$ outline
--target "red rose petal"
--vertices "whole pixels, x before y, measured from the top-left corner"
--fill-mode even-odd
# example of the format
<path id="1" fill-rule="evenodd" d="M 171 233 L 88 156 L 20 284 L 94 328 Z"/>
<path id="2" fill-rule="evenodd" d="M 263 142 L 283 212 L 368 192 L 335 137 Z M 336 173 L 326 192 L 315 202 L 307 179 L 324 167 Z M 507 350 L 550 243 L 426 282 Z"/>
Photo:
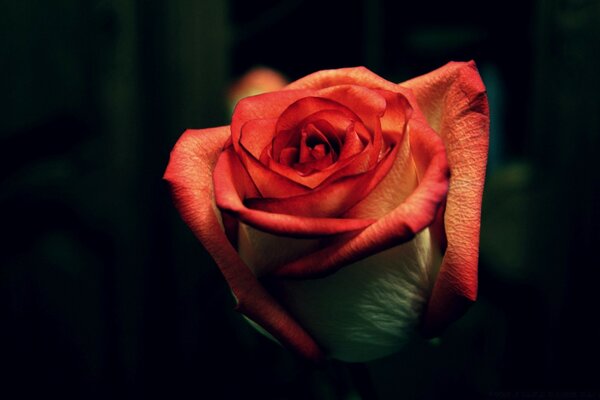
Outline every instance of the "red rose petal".
<path id="1" fill-rule="evenodd" d="M 270 159 L 281 162 L 280 157 L 280 152 L 289 148 L 298 148 L 301 143 L 301 137 L 302 131 L 307 129 L 309 126 L 313 126 L 325 137 L 321 138 L 330 145 L 333 150 L 338 151 L 341 146 L 341 137 L 343 132 L 359 118 L 345 110 L 321 110 L 299 121 L 296 126 L 290 129 L 278 132 L 277 137 L 273 142 L 273 146 L 266 146 L 261 155 L 261 161 L 266 164 L 270 163 Z"/>
<path id="2" fill-rule="evenodd" d="M 241 127 L 240 132 L 237 153 L 242 163 L 245 167 L 256 187 L 262 196 L 273 197 L 296 195 L 302 194 L 308 192 L 309 188 L 270 168 L 262 163 L 255 155 L 259 150 L 261 145 L 268 142 L 268 135 L 272 136 L 275 120 L 271 119 L 257 120 L 249 120 Z"/>
<path id="3" fill-rule="evenodd" d="M 304 124 L 306 119 L 317 113 L 329 112 L 330 118 L 321 117 L 316 119 L 324 119 L 334 125 L 336 120 L 349 121 L 358 120 L 361 118 L 352 110 L 340 103 L 324 97 L 311 96 L 300 99 L 289 106 L 279 117 L 277 123 L 277 135 L 281 135 L 287 132 L 293 132 L 299 128 Z M 275 139 L 273 146 L 273 155 L 277 154 L 283 147 L 286 147 L 287 142 L 280 142 L 279 139 L 288 136 L 282 136 Z"/>
<path id="4" fill-rule="evenodd" d="M 361 152 L 355 153 L 352 157 L 348 154 L 344 154 L 344 158 L 338 158 L 337 162 L 322 170 L 315 171 L 311 174 L 302 176 L 295 169 L 272 159 L 267 160 L 267 166 L 271 171 L 287 178 L 292 181 L 312 189 L 335 177 L 335 179 L 364 172 L 373 167 L 377 163 L 382 141 L 380 138 L 379 143 L 379 149 L 376 149 L 372 141 L 362 148 Z M 318 113 L 314 114 L 315 118 L 326 118 L 336 130 L 343 126 L 347 127 L 346 123 L 352 123 L 348 120 L 344 119 L 334 111 L 323 111 Z M 368 133 L 362 122 L 354 122 L 354 126 L 359 136 L 364 138 L 366 134 L 381 137 L 380 122 L 376 121 L 373 128 L 374 133 Z M 269 196 L 263 193 L 264 197 L 272 197 L 277 198 L 295 195 L 288 191 L 288 196 L 283 196 L 279 195 Z M 253 177 L 254 171 L 249 169 L 249 171 Z M 306 120 L 312 121 L 312 116 Z"/>
<path id="5" fill-rule="evenodd" d="M 383 217 L 397 207 L 409 197 L 418 185 L 418 172 L 412 155 L 410 141 L 410 131 L 415 129 L 415 121 L 411 120 L 409 126 L 407 133 L 403 135 L 399 146 L 398 153 L 395 157 L 394 163 L 390 170 L 376 187 L 363 199 L 342 215 L 346 218 L 374 218 L 378 219 Z"/>
<path id="6" fill-rule="evenodd" d="M 365 166 L 364 162 L 356 163 L 350 160 L 319 170 L 312 174 L 303 176 L 297 170 L 283 162 L 275 162 L 268 157 L 265 159 L 264 149 L 268 148 L 267 144 L 275 135 L 274 131 L 275 119 L 267 118 L 261 119 L 248 120 L 242 125 L 237 128 L 238 135 L 234 135 L 232 126 L 232 142 L 243 163 L 262 196 L 275 198 L 302 194 L 319 185 L 333 173 L 352 163 L 356 167 L 347 170 L 339 176 L 357 173 L 360 166 Z M 312 97 L 308 97 L 293 104 L 289 108 L 301 116 L 318 106 L 329 107 L 329 109 L 319 111 L 308 117 L 304 122 L 322 124 L 321 120 L 325 121 L 335 129 L 341 129 L 351 123 L 351 117 L 356 120 L 357 116 L 343 106 L 330 100 Z M 260 96 L 256 96 L 252 98 L 240 101 L 239 109 L 242 115 L 250 115 L 245 109 L 250 107 L 250 100 Z M 374 128 L 375 132 L 380 132 L 378 121 Z M 330 142 L 336 141 L 336 138 L 329 137 Z M 288 101 L 294 97 L 285 96 Z M 369 146 L 370 151 L 374 153 L 376 151 Z M 241 119 L 234 119 L 240 124 Z M 286 150 L 287 156 L 291 150 Z M 288 145 L 285 141 L 282 146 Z M 271 151 L 280 151 L 278 148 Z M 369 158 L 365 155 L 361 157 Z"/>
<path id="7" fill-rule="evenodd" d="M 298 155 L 299 151 L 297 148 L 293 148 L 289 148 L 283 149 L 280 155 L 280 162 L 284 165 L 288 166 L 292 166 L 296 161 L 298 159 Z"/>
<path id="8" fill-rule="evenodd" d="M 242 147 L 256 159 L 260 160 L 264 149 L 270 145 L 276 133 L 276 127 L 277 119 L 257 119 L 248 121 L 241 127 L 239 139 L 239 145 Z"/>
<path id="9" fill-rule="evenodd" d="M 367 134 L 366 129 L 363 124 L 359 123 L 349 125 L 346 131 L 344 137 L 344 144 L 340 150 L 339 159 L 342 160 L 346 159 L 360 153 L 364 149 L 365 145 L 361 139 L 361 135 L 359 135 L 359 131 L 363 136 L 366 132 Z"/>
<path id="10" fill-rule="evenodd" d="M 360 120 L 367 128 L 372 129 L 376 124 L 379 125 L 379 119 L 385 113 L 387 105 L 386 101 L 379 91 L 372 90 L 365 87 L 353 85 L 340 85 L 321 89 L 317 92 L 319 96 L 327 98 L 345 106 L 358 116 Z"/>
<path id="11" fill-rule="evenodd" d="M 424 332 L 429 335 L 436 335 L 448 324 L 463 314 L 468 304 L 477 298 L 477 273 L 481 203 L 487 158 L 489 134 L 489 121 L 488 106 L 485 89 L 473 61 L 466 63 L 450 63 L 439 69 L 401 84 L 412 89 L 419 105 L 429 123 L 439 134 L 444 142 L 451 171 L 450 185 L 444 217 L 447 246 L 443 261 L 423 321 Z"/>
<path id="12" fill-rule="evenodd" d="M 334 150 L 327 137 L 313 124 L 308 124 L 301 134 L 300 155 L 298 162 L 293 167 L 298 170 L 304 169 L 302 173 L 307 174 L 315 170 L 322 170 L 329 166 L 333 163 L 333 159 L 332 155 L 335 150 Z M 311 145 L 311 143 L 319 143 L 317 144 Z"/>
<path id="13" fill-rule="evenodd" d="M 261 124 L 263 120 L 277 119 L 286 108 L 299 99 L 316 94 L 314 91 L 304 90 L 286 90 L 257 95 L 241 99 L 237 104 L 232 115 L 231 130 L 231 141 L 235 150 L 239 153 L 244 166 L 251 171 L 251 175 L 260 191 L 267 190 L 263 195 L 274 196 L 287 191 L 298 194 L 304 192 L 307 188 L 289 181 L 285 177 L 275 174 L 259 162 L 259 157 L 255 157 L 242 147 L 241 139 L 243 126 L 252 131 L 251 124 Z M 253 140 L 250 132 L 247 136 L 247 140 Z M 274 181 L 273 185 L 267 184 Z"/>
<path id="14" fill-rule="evenodd" d="M 213 172 L 216 204 L 220 209 L 233 215 L 241 221 L 266 232 L 278 235 L 296 237 L 318 237 L 345 233 L 363 229 L 375 221 L 372 219 L 358 219 L 312 218 L 276 213 L 271 213 L 246 207 L 244 201 L 250 197 L 256 197 L 257 193 L 253 186 L 252 181 L 244 169 L 233 148 L 229 147 L 220 155 Z"/>
<path id="15" fill-rule="evenodd" d="M 397 144 L 376 167 L 367 172 L 336 179 L 332 182 L 321 186 L 305 194 L 283 198 L 248 198 L 245 203 L 248 207 L 257 210 L 262 210 L 267 212 L 309 217 L 338 217 L 347 210 L 369 194 L 374 188 L 386 175 L 393 164 L 398 152 L 399 147 Z M 353 220 L 356 218 L 345 218 L 341 220 Z"/>
<path id="16" fill-rule="evenodd" d="M 176 205 L 182 217 L 216 262 L 229 285 L 237 301 L 237 309 L 251 319 L 266 329 L 278 340 L 309 360 L 320 361 L 324 358 L 320 348 L 310 336 L 282 306 L 267 292 L 234 249 L 224 233 L 215 210 L 212 173 L 219 154 L 230 136 L 229 126 L 209 129 L 186 131 L 179 140 L 171 153 L 170 161 L 163 178 L 169 182 Z"/>
<path id="17" fill-rule="evenodd" d="M 293 82 L 286 86 L 285 89 L 290 90 L 312 90 L 326 88 L 339 85 L 356 85 L 363 86 L 367 88 L 373 88 L 384 89 L 392 91 L 397 91 L 397 85 L 382 78 L 364 67 L 355 67 L 351 68 L 345 68 L 329 70 L 324 70 L 316 72 Z"/>
<path id="18" fill-rule="evenodd" d="M 309 189 L 315 188 L 334 173 L 337 178 L 362 172 L 372 167 L 378 160 L 383 144 L 379 119 L 385 112 L 386 100 L 378 92 L 350 85 L 324 89 L 316 93 L 324 98 L 307 95 L 315 93 L 308 91 L 284 91 L 243 99 L 236 108 L 232 121 L 232 140 L 235 150 L 240 154 L 240 158 L 263 197 L 277 197 L 302 194 L 306 190 L 287 181 L 294 182 Z M 349 159 L 343 163 L 332 163 L 328 168 L 324 161 L 314 166 L 304 165 L 299 166 L 300 171 L 286 163 L 281 163 L 280 154 L 282 150 L 288 148 L 292 139 L 289 135 L 302 123 L 318 123 L 318 117 L 338 127 L 339 117 L 324 114 L 335 111 L 353 121 L 358 129 L 362 125 L 354 112 L 349 110 L 346 105 L 352 106 L 366 121 L 367 130 L 357 129 L 363 139 L 365 134 L 370 134 L 372 144 L 363 149 L 366 150 L 359 161 Z M 280 111 L 284 109 L 277 123 L 274 137 L 271 122 L 264 122 L 264 130 L 260 132 L 255 128 L 263 122 L 257 122 L 260 117 L 271 120 L 275 114 L 274 110 Z M 269 137 L 273 137 L 273 147 L 269 150 L 265 144 Z M 273 100 L 274 106 L 270 109 L 265 102 Z M 265 168 L 257 163 L 258 159 L 269 168 Z M 286 160 L 289 159 L 290 150 L 286 150 Z M 261 116 L 256 110 L 262 110 L 265 114 Z M 262 146 L 260 157 L 257 152 Z M 279 92 L 282 98 L 276 98 Z M 269 153 L 273 158 L 269 159 Z"/>
<path id="19" fill-rule="evenodd" d="M 279 117 L 286 108 L 296 101 L 303 98 L 315 95 L 316 91 L 306 90 L 282 90 L 284 91 L 271 92 L 245 98 L 239 101 L 235 108 L 232 116 L 231 131 L 232 141 L 237 151 L 238 149 L 236 143 L 240 141 L 241 127 L 248 121 L 260 119 L 275 119 Z"/>
<path id="20" fill-rule="evenodd" d="M 313 190 L 318 187 L 336 179 L 341 179 L 342 177 L 354 175 L 368 171 L 375 163 L 372 161 L 377 159 L 377 155 L 373 152 L 373 146 L 369 144 L 359 153 L 339 161 L 334 166 L 333 164 L 321 170 L 317 170 L 310 174 L 303 177 L 303 181 L 311 186 Z M 268 167 L 283 176 L 289 177 L 299 173 L 292 167 L 287 167 L 281 164 L 270 162 Z M 310 193 L 310 191 L 303 191 L 302 193 L 296 194 L 288 190 L 286 194 L 271 196 L 266 195 L 263 197 L 281 198 Z"/>

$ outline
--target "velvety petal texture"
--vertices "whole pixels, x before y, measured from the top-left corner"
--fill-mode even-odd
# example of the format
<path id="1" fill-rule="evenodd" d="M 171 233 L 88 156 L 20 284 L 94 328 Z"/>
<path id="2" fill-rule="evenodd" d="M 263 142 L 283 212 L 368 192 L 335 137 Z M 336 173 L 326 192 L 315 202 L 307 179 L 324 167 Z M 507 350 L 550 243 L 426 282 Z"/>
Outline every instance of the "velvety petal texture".
<path id="1" fill-rule="evenodd" d="M 453 62 L 433 72 L 401 84 L 413 90 L 418 104 L 432 128 L 438 132 L 444 143 L 451 172 L 449 191 L 443 221 L 447 244 L 443 261 L 424 319 L 424 332 L 431 336 L 438 334 L 446 325 L 462 315 L 467 305 L 477 298 L 477 268 L 478 264 L 481 205 L 487 160 L 489 140 L 489 113 L 486 91 L 473 61 L 466 63 Z"/>
<path id="2" fill-rule="evenodd" d="M 399 350 L 415 332 L 435 278 L 435 272 L 441 256 L 433 244 L 429 230 L 425 229 L 412 240 L 347 265 L 335 273 L 318 279 L 267 279 L 269 289 L 315 339 L 328 356 L 348 362 L 363 362 L 391 354 Z M 276 237 L 244 226 L 239 238 L 239 251 L 242 258 L 258 275 L 266 276 L 280 264 L 303 253 L 316 251 L 319 245 L 316 241 Z M 274 244 L 282 251 L 268 251 Z"/>
<path id="3" fill-rule="evenodd" d="M 392 83 L 361 67 L 316 72 L 274 92 L 244 98 L 237 104 L 229 127 L 187 131 L 175 146 L 165 175 L 184 220 L 215 259 L 245 315 L 275 339 L 313 361 L 326 356 L 348 361 L 365 361 L 395 352 L 419 328 L 427 335 L 437 335 L 476 299 L 480 210 L 487 155 L 489 121 L 485 89 L 473 63 L 450 63 L 436 71 L 400 84 Z"/>
<path id="4" fill-rule="evenodd" d="M 304 357 L 319 362 L 324 356 L 318 345 L 283 307 L 269 294 L 242 260 L 225 235 L 218 210 L 215 205 L 213 183 L 213 173 L 216 162 L 230 136 L 229 127 L 196 130 L 189 130 L 184 133 L 172 151 L 170 161 L 163 178 L 171 185 L 176 205 L 183 219 L 215 260 L 228 283 L 237 301 L 238 310 L 266 329 L 277 339 Z"/>

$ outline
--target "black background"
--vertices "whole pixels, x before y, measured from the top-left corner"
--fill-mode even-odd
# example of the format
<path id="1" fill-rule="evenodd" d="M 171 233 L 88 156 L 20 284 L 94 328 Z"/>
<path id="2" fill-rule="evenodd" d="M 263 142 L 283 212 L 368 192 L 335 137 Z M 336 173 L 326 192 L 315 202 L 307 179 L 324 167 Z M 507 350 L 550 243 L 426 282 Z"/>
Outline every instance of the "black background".
<path id="1" fill-rule="evenodd" d="M 68 398 L 179 398 L 348 399 L 358 395 L 377 398 L 599 398 L 598 259 L 599 202 L 597 156 L 599 141 L 600 2 L 592 1 L 479 2 L 315 1 L 126 1 L 24 0 L 0 5 L 0 178 L 0 218 L 3 234 L 0 256 L 0 392 L 3 398 L 53 397 Z M 489 91 L 492 123 L 488 178 L 483 206 L 479 301 L 436 342 L 415 341 L 399 354 L 368 364 L 364 371 L 335 361 L 320 370 L 304 363 L 253 331 L 232 308 L 233 302 L 218 269 L 177 215 L 162 177 L 173 144 L 184 129 L 228 124 L 225 95 L 228 85 L 256 65 L 270 66 L 293 80 L 320 69 L 362 65 L 396 83 L 437 68 L 448 61 L 475 59 Z M 371 380 L 372 390 L 360 389 Z"/>

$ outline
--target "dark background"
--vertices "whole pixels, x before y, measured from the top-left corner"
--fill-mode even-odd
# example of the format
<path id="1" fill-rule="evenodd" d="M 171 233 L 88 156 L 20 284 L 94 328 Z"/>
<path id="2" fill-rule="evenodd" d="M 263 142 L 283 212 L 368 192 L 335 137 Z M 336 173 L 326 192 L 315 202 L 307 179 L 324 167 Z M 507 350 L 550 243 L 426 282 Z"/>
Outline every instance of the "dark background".
<path id="1" fill-rule="evenodd" d="M 22 0 L 0 5 L 0 177 L 0 219 L 3 233 L 0 260 L 0 398 L 190 398 L 337 399 L 376 398 L 600 398 L 600 331 L 598 327 L 599 172 L 600 2 L 579 0 L 519 2 L 404 2 L 385 0 L 332 2 L 318 1 L 128 1 Z M 488 89 L 491 109 L 491 147 L 482 223 L 479 301 L 437 341 L 416 340 L 399 354 L 369 364 L 363 371 L 335 361 L 320 370 L 307 365 L 256 333 L 231 309 L 234 304 L 217 268 L 177 215 L 161 177 L 173 144 L 184 129 L 228 124 L 225 92 L 229 84 L 255 65 L 269 65 L 293 80 L 320 69 L 362 65 L 397 83 L 436 68 L 449 61 L 475 59 Z"/>

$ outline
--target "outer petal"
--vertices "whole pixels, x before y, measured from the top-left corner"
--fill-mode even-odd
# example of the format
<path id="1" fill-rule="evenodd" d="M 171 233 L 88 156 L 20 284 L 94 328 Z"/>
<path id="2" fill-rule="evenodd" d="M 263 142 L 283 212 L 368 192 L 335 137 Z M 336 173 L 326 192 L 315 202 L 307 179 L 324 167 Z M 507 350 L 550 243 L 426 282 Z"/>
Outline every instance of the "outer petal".
<path id="1" fill-rule="evenodd" d="M 376 88 L 397 91 L 397 85 L 382 78 L 364 67 L 354 67 L 350 68 L 346 68 L 330 70 L 324 70 L 316 72 L 291 83 L 284 88 L 294 90 L 303 89 L 320 89 L 338 85 L 357 85 L 369 88 Z"/>
<path id="2" fill-rule="evenodd" d="M 269 290 L 298 320 L 301 324 L 318 342 L 325 353 L 333 358 L 350 362 L 364 362 L 391 354 L 399 350 L 414 333 L 418 325 L 420 316 L 427 302 L 433 283 L 440 257 L 432 246 L 431 236 L 428 229 L 424 229 L 413 240 L 346 266 L 335 273 L 319 279 L 269 279 Z M 246 235 L 240 235 L 239 253 L 243 260 L 260 276 L 285 261 L 318 249 L 318 245 L 296 239 L 284 241 L 280 238 L 262 237 L 259 232 L 250 232 Z M 275 244 L 280 251 L 271 251 Z"/>
<path id="3" fill-rule="evenodd" d="M 225 236 L 214 202 L 212 173 L 217 159 L 230 135 L 229 127 L 198 130 L 189 130 L 184 133 L 174 148 L 164 177 L 170 184 L 176 205 L 183 218 L 217 263 L 238 302 L 237 309 L 266 329 L 276 338 L 306 358 L 317 361 L 322 359 L 323 355 L 317 344 L 285 309 L 269 294 L 242 260 Z"/>
<path id="4" fill-rule="evenodd" d="M 481 201 L 487 160 L 489 125 L 488 105 L 485 89 L 473 61 L 466 63 L 452 62 L 437 70 L 400 84 L 413 90 L 420 109 L 429 123 L 438 133 L 444 141 L 451 173 L 450 184 L 444 219 L 444 224 L 447 240 L 447 247 L 437 280 L 423 322 L 424 334 L 436 335 L 448 324 L 463 314 L 469 304 L 477 298 L 477 272 Z"/>

